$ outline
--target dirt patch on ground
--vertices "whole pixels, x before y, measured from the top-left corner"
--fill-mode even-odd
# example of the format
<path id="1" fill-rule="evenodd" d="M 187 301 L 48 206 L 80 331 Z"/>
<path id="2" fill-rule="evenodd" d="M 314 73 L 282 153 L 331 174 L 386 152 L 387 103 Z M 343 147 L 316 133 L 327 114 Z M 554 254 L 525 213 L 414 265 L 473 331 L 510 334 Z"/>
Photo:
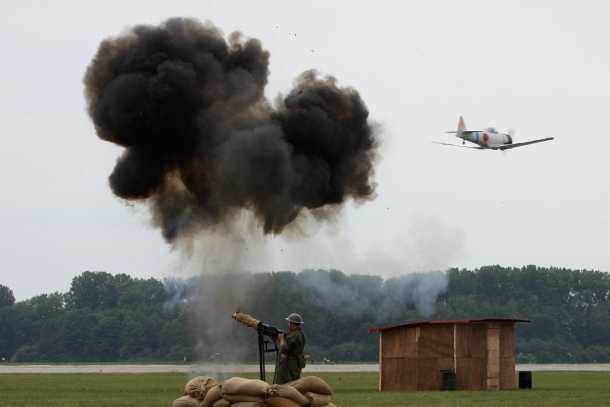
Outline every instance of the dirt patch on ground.
<path id="1" fill-rule="evenodd" d="M 210 374 L 217 373 L 255 373 L 259 371 L 259 365 L 225 364 L 195 364 L 173 365 L 32 365 L 0 365 L 0 374 L 5 373 L 164 373 L 173 372 Z M 610 371 L 610 364 L 529 364 L 515 366 L 515 371 Z M 379 372 L 379 364 L 309 364 L 302 372 L 306 374 L 313 374 L 317 372 Z M 272 374 L 274 370 L 274 365 L 266 365 L 266 372 Z"/>

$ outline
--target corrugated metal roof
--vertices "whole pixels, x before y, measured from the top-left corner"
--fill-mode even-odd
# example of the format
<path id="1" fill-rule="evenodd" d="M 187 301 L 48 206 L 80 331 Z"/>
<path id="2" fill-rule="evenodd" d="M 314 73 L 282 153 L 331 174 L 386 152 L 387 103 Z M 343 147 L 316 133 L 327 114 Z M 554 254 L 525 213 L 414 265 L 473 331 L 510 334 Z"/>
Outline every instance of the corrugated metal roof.
<path id="1" fill-rule="evenodd" d="M 413 322 L 401 324 L 382 327 L 368 329 L 365 333 L 369 333 L 387 330 L 400 327 L 411 326 L 434 324 L 456 324 L 479 323 L 495 323 L 493 322 L 502 323 L 531 322 L 532 321 L 527 319 L 509 318 L 491 318 L 487 319 L 472 319 L 450 320 L 429 321 L 425 321 Z"/>

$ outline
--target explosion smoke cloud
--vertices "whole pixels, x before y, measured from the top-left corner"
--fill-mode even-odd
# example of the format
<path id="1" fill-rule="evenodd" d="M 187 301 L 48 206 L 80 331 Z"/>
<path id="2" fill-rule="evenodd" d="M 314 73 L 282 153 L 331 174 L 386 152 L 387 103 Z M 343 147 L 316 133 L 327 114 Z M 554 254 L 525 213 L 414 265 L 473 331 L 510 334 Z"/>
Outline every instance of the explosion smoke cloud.
<path id="1" fill-rule="evenodd" d="M 263 226 L 264 233 L 279 233 L 305 210 L 319 211 L 315 216 L 324 217 L 324 210 L 339 208 L 349 198 L 362 201 L 375 199 L 374 169 L 378 144 L 374 125 L 368 121 L 368 111 L 358 92 L 351 88 L 340 88 L 333 77 L 322 78 L 313 70 L 302 73 L 294 82 L 294 89 L 273 104 L 263 96 L 268 79 L 270 55 L 255 38 L 244 40 L 239 32 L 232 33 L 226 41 L 218 27 L 194 19 L 172 18 L 157 26 L 140 25 L 119 36 L 102 42 L 84 77 L 85 93 L 89 112 L 99 138 L 126 147 L 108 180 L 113 193 L 119 197 L 148 203 L 156 226 L 161 228 L 164 238 L 169 241 L 230 220 L 240 210 L 246 209 L 252 212 Z"/>

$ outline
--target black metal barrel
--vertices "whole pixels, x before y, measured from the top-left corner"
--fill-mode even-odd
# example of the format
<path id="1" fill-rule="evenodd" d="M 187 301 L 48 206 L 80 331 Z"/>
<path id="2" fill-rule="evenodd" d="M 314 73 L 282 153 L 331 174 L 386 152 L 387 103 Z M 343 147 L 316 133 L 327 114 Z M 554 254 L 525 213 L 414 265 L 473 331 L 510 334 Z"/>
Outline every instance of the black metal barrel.
<path id="1" fill-rule="evenodd" d="M 520 371 L 518 375 L 519 381 L 519 389 L 531 389 L 532 387 L 532 372 L 530 371 Z"/>
<path id="2" fill-rule="evenodd" d="M 456 391 L 457 389 L 457 378 L 456 371 L 453 369 L 448 369 L 444 370 L 440 370 L 443 375 L 443 390 L 446 391 Z"/>

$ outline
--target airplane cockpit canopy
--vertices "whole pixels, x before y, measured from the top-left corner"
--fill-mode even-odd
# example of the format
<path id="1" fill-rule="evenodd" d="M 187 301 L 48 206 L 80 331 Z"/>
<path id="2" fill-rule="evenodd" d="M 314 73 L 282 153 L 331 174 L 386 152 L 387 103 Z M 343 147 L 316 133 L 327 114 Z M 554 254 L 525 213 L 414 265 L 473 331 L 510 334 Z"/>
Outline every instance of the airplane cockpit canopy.
<path id="1" fill-rule="evenodd" d="M 498 133 L 497 129 L 492 127 L 490 127 L 486 129 L 488 132 L 493 133 Z"/>

